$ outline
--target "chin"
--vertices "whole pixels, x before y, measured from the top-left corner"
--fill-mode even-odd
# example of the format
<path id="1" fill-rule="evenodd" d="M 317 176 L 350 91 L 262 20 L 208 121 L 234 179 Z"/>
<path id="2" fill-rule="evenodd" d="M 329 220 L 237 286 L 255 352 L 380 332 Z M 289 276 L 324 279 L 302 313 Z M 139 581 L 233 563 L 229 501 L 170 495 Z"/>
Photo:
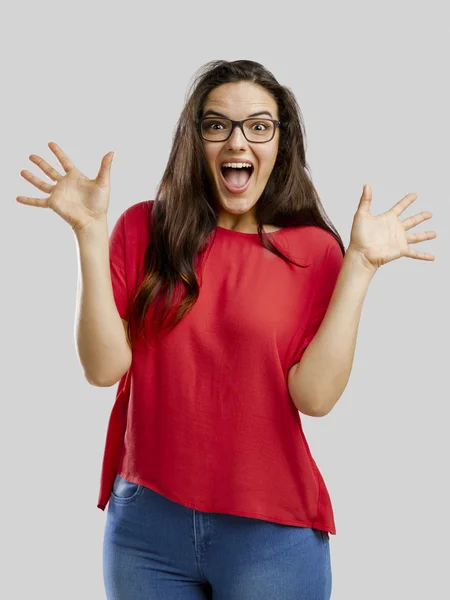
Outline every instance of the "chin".
<path id="1" fill-rule="evenodd" d="M 219 192 L 217 198 L 218 196 L 218 201 L 216 200 L 217 204 L 222 208 L 228 212 L 235 214 L 243 214 L 247 212 L 253 208 L 257 201 L 250 197 L 240 197 L 230 195 L 230 197 L 228 197 Z"/>

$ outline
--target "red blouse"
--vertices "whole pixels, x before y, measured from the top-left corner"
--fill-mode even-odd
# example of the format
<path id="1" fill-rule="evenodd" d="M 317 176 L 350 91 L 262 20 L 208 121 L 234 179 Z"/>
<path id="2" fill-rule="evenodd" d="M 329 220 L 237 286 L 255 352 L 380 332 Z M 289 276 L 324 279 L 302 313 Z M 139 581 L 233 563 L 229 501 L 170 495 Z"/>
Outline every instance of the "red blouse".
<path id="1" fill-rule="evenodd" d="M 132 366 L 120 381 L 108 425 L 97 507 L 104 510 L 108 502 L 116 473 L 133 482 L 150 488 L 173 501 L 200 511 L 223 513 L 260 519 L 293 526 L 311 527 L 336 534 L 335 523 L 329 494 L 306 441 L 299 413 L 288 392 L 287 379 L 289 369 L 298 362 L 318 329 L 327 309 L 343 260 L 342 252 L 335 238 L 328 232 L 316 226 L 288 227 L 270 234 L 284 253 L 306 268 L 297 267 L 280 259 L 261 245 L 258 235 L 232 231 L 219 226 L 214 231 L 204 257 L 199 299 L 194 306 L 175 328 L 155 341 L 147 320 L 149 346 L 139 340 L 133 350 Z M 149 242 L 147 215 L 154 201 L 144 201 L 131 206 L 121 214 L 110 235 L 110 262 L 113 291 L 118 312 L 123 319 L 129 320 L 129 304 L 136 286 L 143 280 L 144 253 Z M 146 317 L 151 318 L 152 305 Z"/>

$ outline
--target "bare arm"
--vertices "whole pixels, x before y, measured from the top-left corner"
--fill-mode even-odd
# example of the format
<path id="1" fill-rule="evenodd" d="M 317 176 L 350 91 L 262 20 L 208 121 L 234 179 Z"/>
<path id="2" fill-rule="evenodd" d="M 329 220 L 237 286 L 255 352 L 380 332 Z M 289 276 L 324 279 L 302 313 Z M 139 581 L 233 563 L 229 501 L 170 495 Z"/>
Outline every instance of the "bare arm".
<path id="1" fill-rule="evenodd" d="M 348 382 L 353 364 L 357 335 L 363 303 L 375 271 L 367 268 L 357 254 L 348 249 L 343 262 L 327 311 L 315 336 L 306 349 L 300 362 L 293 365 L 289 373 L 288 380 L 289 392 L 298 410 L 310 416 L 324 416 L 330 412 L 344 391 Z"/>
<path id="2" fill-rule="evenodd" d="M 132 360 L 132 353 L 127 338 L 125 329 L 127 322 L 120 317 L 115 303 L 112 286 L 109 259 L 109 241 L 107 220 L 92 222 L 85 228 L 75 233 L 77 242 L 79 273 L 78 279 L 75 330 L 77 350 L 87 381 L 95 386 L 106 387 L 114 385 L 130 367 Z"/>

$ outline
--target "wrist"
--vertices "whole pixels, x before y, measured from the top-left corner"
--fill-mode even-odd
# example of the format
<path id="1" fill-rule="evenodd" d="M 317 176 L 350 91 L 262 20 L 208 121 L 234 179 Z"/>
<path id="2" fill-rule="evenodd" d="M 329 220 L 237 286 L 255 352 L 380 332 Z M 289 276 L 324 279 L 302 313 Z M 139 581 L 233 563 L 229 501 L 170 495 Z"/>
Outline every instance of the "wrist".
<path id="1" fill-rule="evenodd" d="M 352 264 L 354 268 L 359 270 L 364 273 L 370 274 L 372 276 L 378 271 L 378 267 L 374 265 L 365 257 L 363 253 L 349 245 L 346 251 L 344 258 L 347 262 Z"/>
<path id="2" fill-rule="evenodd" d="M 106 214 L 104 218 L 97 219 L 93 219 L 85 225 L 72 227 L 74 233 L 78 240 L 97 236 L 99 231 L 100 232 L 108 231 L 108 226 Z"/>

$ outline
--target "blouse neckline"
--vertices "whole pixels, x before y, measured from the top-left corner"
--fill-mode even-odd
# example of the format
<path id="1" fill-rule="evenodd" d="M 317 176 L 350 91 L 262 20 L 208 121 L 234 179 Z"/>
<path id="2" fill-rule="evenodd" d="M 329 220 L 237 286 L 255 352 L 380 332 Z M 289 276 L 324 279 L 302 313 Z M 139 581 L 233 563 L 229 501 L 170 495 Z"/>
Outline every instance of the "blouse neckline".
<path id="1" fill-rule="evenodd" d="M 238 236 L 258 236 L 258 233 L 250 233 L 237 231 L 233 230 L 217 225 L 216 228 L 219 229 L 225 233 L 229 235 Z M 275 231 L 267 232 L 268 235 L 278 234 L 288 228 L 285 227 Z"/>

